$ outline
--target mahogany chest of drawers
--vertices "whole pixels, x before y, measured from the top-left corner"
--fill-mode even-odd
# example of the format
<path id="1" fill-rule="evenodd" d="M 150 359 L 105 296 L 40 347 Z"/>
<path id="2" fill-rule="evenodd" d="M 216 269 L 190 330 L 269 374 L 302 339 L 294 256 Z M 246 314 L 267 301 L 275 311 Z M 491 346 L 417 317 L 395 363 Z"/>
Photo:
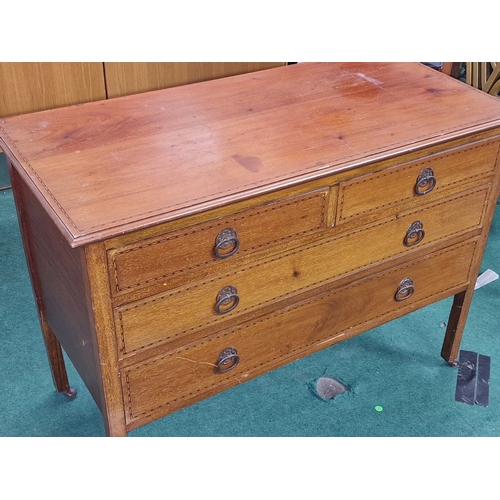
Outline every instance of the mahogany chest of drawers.
<path id="1" fill-rule="evenodd" d="M 0 145 L 8 156 L 14 193 L 36 300 L 56 389 L 74 397 L 65 372 L 61 346 L 71 359 L 103 414 L 107 433 L 116 436 L 294 360 L 444 298 L 455 296 L 441 355 L 454 365 L 499 190 L 500 101 L 418 63 L 305 63 L 213 81 L 0 120 Z"/>

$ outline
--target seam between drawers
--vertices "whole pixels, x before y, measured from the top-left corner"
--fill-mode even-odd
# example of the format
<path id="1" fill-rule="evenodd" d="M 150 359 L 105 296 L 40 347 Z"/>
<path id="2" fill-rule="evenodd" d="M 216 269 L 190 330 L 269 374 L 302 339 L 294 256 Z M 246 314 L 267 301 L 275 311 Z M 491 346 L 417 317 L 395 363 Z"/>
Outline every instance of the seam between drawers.
<path id="1" fill-rule="evenodd" d="M 282 315 L 289 311 L 289 308 L 286 309 L 244 325 L 235 328 L 228 332 L 213 336 L 205 340 L 179 350 L 175 353 L 163 356 L 149 362 L 144 363 L 137 367 L 132 366 L 126 369 L 126 377 L 127 392 L 129 407 L 129 414 L 132 419 L 150 414 L 177 401 L 185 399 L 194 394 L 210 388 L 219 385 L 220 381 L 209 384 L 185 395 L 181 396 L 147 411 L 134 415 L 132 411 L 132 406 L 129 375 L 129 372 L 134 371 L 163 360 L 167 358 L 176 358 L 182 353 L 188 351 L 194 347 L 198 348 L 203 345 L 237 333 L 274 318 Z M 417 260 L 363 280 L 359 282 L 328 293 L 323 294 L 315 299 L 293 306 L 295 310 L 308 306 L 323 299 L 325 295 L 332 297 L 340 293 L 363 285 L 377 279 L 394 274 L 428 259 L 428 257 L 423 257 Z M 302 351 L 323 341 L 337 338 L 345 335 L 345 332 L 340 332 L 333 336 L 327 336 L 304 345 L 289 352 L 285 355 L 260 363 L 259 362 L 246 370 L 252 370 L 256 368 L 290 356 L 297 351 Z M 383 317 L 389 314 L 399 307 L 395 307 L 385 312 L 355 324 L 349 328 L 354 328 L 358 326 Z M 438 252 L 433 255 L 442 255 L 466 246 L 475 246 L 475 242 L 469 241 L 460 245 Z M 452 289 L 459 285 L 456 284 L 412 303 L 416 305 L 437 295 Z M 469 259 L 469 267 L 467 271 L 469 277 L 473 259 Z M 233 376 L 228 375 L 221 381 L 225 381 Z"/>
<path id="2" fill-rule="evenodd" d="M 183 237 L 226 225 L 233 222 L 239 221 L 288 206 L 306 202 L 317 197 L 322 198 L 321 223 L 312 228 L 280 238 L 258 245 L 240 251 L 241 254 L 262 247 L 312 232 L 321 228 L 325 220 L 326 204 L 326 191 L 321 191 L 321 193 L 306 197 L 294 202 L 290 201 L 274 207 L 268 207 L 255 213 L 243 215 L 239 217 L 233 217 L 226 221 L 223 221 L 191 231 L 186 231 L 181 234 L 169 237 L 152 242 L 148 244 L 138 246 L 131 249 L 124 250 L 116 253 L 116 255 L 121 255 Z M 170 273 L 121 288 L 119 287 L 117 263 L 116 257 L 112 256 L 113 264 L 115 287 L 117 292 L 125 291 L 149 283 L 163 279 L 170 276 L 174 276 L 214 262 L 210 260 Z"/>
<path id="3" fill-rule="evenodd" d="M 409 165 L 403 168 L 396 168 L 391 171 L 382 171 L 381 173 L 373 175 L 369 178 L 362 179 L 348 184 L 351 185 L 349 186 L 362 184 L 375 179 L 386 177 L 410 169 L 417 168 L 436 161 L 436 159 L 427 159 L 427 160 Z M 352 215 L 346 216 L 343 215 L 345 196 L 345 184 L 343 185 L 340 206 L 340 219 L 347 220 L 357 216 L 379 210 L 412 198 L 408 196 L 373 208 L 361 211 Z M 442 187 L 436 186 L 435 191 L 440 191 L 446 187 L 453 186 L 462 182 L 482 177 L 484 175 L 494 172 L 495 168 L 495 163 L 494 161 L 492 168 L 481 174 L 472 175 L 445 185 Z M 448 158 L 470 151 L 487 147 L 493 143 L 487 143 L 464 149 L 460 151 L 444 155 L 439 159 Z"/>
<path id="4" fill-rule="evenodd" d="M 355 234 L 361 233 L 392 222 L 393 220 L 381 222 L 375 225 L 335 238 L 292 251 L 283 256 L 279 256 L 241 269 L 234 273 L 228 274 L 191 286 L 186 287 L 176 291 L 167 293 L 153 299 L 147 299 L 139 303 L 135 303 L 128 307 L 120 307 L 117 311 L 119 319 L 119 325 L 121 345 L 120 351 L 124 355 L 136 352 L 160 343 L 175 339 L 189 332 L 192 332 L 211 325 L 218 322 L 221 318 L 216 318 L 209 321 L 181 331 L 160 340 L 157 340 L 130 350 L 125 350 L 125 335 L 122 318 L 122 311 L 127 311 L 139 308 L 181 293 L 198 288 L 210 283 L 221 281 L 247 271 L 261 266 L 329 243 L 333 240 L 339 240 L 350 237 Z M 459 198 L 465 198 L 473 195 L 480 191 L 490 189 L 488 188 L 481 188 L 470 193 L 441 202 L 425 208 L 412 211 L 406 215 L 410 215 L 416 212 L 421 213 L 426 210 L 430 210 L 453 201 Z M 340 275 L 334 275 L 306 286 L 295 289 L 292 293 L 296 294 L 315 286 L 318 286 L 335 278 Z M 244 309 L 240 309 L 234 312 L 224 315 L 224 319 L 230 318 L 236 314 L 240 315 L 245 312 L 259 307 L 266 302 L 260 302 Z M 446 236 L 448 238 L 452 237 L 456 234 L 461 234 L 477 226 L 473 225 Z M 385 259 L 397 257 L 408 252 L 408 250 L 404 250 L 388 255 Z M 363 269 L 380 261 L 378 259 L 364 264 Z M 278 300 L 290 294 L 286 293 L 275 297 L 271 300 Z M 344 271 L 341 275 L 347 274 L 358 267 L 355 266 Z M 433 243 L 435 240 L 427 240 L 426 245 Z"/>

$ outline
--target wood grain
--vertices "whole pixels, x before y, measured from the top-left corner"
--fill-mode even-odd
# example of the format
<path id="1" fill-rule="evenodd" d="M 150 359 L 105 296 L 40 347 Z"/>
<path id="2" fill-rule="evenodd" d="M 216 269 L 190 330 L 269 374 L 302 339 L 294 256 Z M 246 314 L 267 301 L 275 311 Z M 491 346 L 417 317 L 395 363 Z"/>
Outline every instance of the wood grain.
<path id="1" fill-rule="evenodd" d="M 492 97 L 420 64 L 347 63 L 331 64 L 311 63 L 285 67 L 0 120 L 0 144 L 6 146 L 42 327 L 58 390 L 68 385 L 60 344 L 66 350 L 102 411 L 107 435 L 122 436 L 136 427 L 279 366 L 439 300 L 455 295 L 441 355 L 447 362 L 455 363 L 500 186 L 500 103 Z M 214 259 L 214 240 L 222 227 L 235 226 L 242 237 L 240 253 L 225 259 Z M 225 375 L 214 370 L 219 353 L 229 345 L 237 348 L 242 361 Z M 423 167 L 435 167 L 436 189 L 422 197 L 414 193 L 416 177 Z M 219 291 L 234 285 L 239 301 L 234 310 L 222 312 L 215 307 Z M 413 294 L 402 301 L 395 300 L 396 289 L 406 277 L 413 279 Z M 415 223 L 426 232 L 409 237 Z"/>
<path id="2" fill-rule="evenodd" d="M 109 286 L 104 245 L 103 242 L 85 246 L 85 272 L 83 278 L 87 295 L 87 299 L 85 303 L 91 323 L 91 330 L 98 348 L 98 363 L 96 364 L 101 374 L 100 382 L 102 387 L 101 412 L 103 413 L 106 435 L 118 437 L 126 435 L 125 417 L 118 365 L 118 360 L 111 307 L 109 300 Z"/>
<path id="3" fill-rule="evenodd" d="M 20 164 L 57 216 L 72 245 L 76 246 L 223 205 L 242 198 L 237 194 L 244 190 L 249 197 L 407 152 L 410 141 L 414 152 L 424 145 L 439 144 L 460 136 L 466 128 L 471 135 L 477 127 L 492 128 L 500 123 L 500 101 L 420 64 L 310 64 L 295 65 L 110 100 L 4 120 L 0 125 L 0 134 L 12 156 L 21 148 Z"/>
<path id="4" fill-rule="evenodd" d="M 236 267 L 225 275 L 216 276 L 210 275 L 208 279 L 136 302 L 129 303 L 117 309 L 115 314 L 120 350 L 125 354 L 159 343 L 185 336 L 214 323 L 223 324 L 254 308 L 261 307 L 328 282 L 338 277 L 396 257 L 458 234 L 473 230 L 481 226 L 488 189 L 483 187 L 408 213 L 403 213 L 367 228 L 351 232 L 338 238 L 324 239 L 296 250 L 284 251 L 271 259 L 258 261 L 244 267 Z M 214 309 L 217 295 L 226 286 L 234 286 L 240 298 L 239 304 L 231 313 L 217 314 Z M 406 247 L 402 242 L 410 225 L 417 219 L 423 222 L 426 233 L 422 242 L 412 247 Z M 461 217 L 455 217 L 462 206 L 467 206 L 469 210 Z"/>
<path id="5" fill-rule="evenodd" d="M 499 143 L 495 141 L 481 142 L 452 150 L 442 154 L 426 157 L 424 161 L 417 161 L 387 169 L 382 172 L 368 175 L 349 181 L 340 184 L 340 205 L 338 213 L 338 222 L 340 222 L 364 215 L 391 205 L 399 204 L 412 199 L 430 201 L 442 191 L 446 191 L 456 186 L 462 189 L 470 180 L 476 181 L 494 173 L 499 147 Z M 418 177 L 424 170 L 431 168 L 436 182 L 432 191 L 424 195 L 415 196 L 415 188 Z"/>
<path id="6" fill-rule="evenodd" d="M 82 259 L 82 249 L 72 249 L 66 244 L 62 236 L 38 202 L 31 194 L 29 188 L 13 169 L 13 187 L 16 194 L 16 200 L 23 231 L 23 238 L 42 329 L 45 339 L 56 388 L 60 392 L 69 388 L 62 352 L 61 345 L 72 361 L 100 409 L 103 409 L 101 373 L 98 357 L 97 342 L 90 325 Z"/>
<path id="7" fill-rule="evenodd" d="M 0 62 L 0 117 L 12 116 L 87 102 L 95 101 L 106 98 L 104 76 L 102 63 L 96 62 L 21 62 L 10 63 Z"/>
<path id="8" fill-rule="evenodd" d="M 106 75 L 108 98 L 112 98 L 127 95 L 172 87 L 262 70 L 284 65 L 285 63 L 271 62 L 137 62 L 104 62 Z"/>
<path id="9" fill-rule="evenodd" d="M 470 261 L 474 250 L 474 241 L 438 252 L 431 258 L 418 259 L 410 263 L 353 283 L 343 288 L 331 290 L 308 301 L 301 302 L 293 307 L 283 309 L 254 321 L 221 331 L 215 335 L 124 369 L 122 378 L 127 404 L 127 420 L 133 428 L 136 420 L 141 424 L 169 413 L 221 390 L 236 385 L 310 352 L 346 339 L 375 324 L 379 324 L 426 305 L 432 297 L 442 297 L 451 291 L 467 285 Z M 235 346 L 241 359 L 239 365 L 227 374 L 218 373 L 215 368 L 218 354 L 227 346 Z M 394 297 L 399 284 L 406 276 L 413 279 L 415 290 L 414 295 L 401 302 L 395 302 Z"/>
<path id="10" fill-rule="evenodd" d="M 165 289 L 173 288 L 191 280 L 202 270 L 205 275 L 217 266 L 220 272 L 221 263 L 239 264 L 240 256 L 259 252 L 267 248 L 286 243 L 301 236 L 326 229 L 327 200 L 328 190 L 324 189 L 286 199 L 278 203 L 268 204 L 227 217 L 220 218 L 179 231 L 167 232 L 165 236 L 143 240 L 139 244 L 123 246 L 108 251 L 110 278 L 115 285 L 112 291 L 121 292 L 139 287 L 150 286 L 152 282 L 162 280 Z M 222 259 L 217 257 L 215 253 L 216 242 L 219 234 L 228 229 L 234 231 L 236 243 L 231 243 L 229 248 L 236 253 Z"/>

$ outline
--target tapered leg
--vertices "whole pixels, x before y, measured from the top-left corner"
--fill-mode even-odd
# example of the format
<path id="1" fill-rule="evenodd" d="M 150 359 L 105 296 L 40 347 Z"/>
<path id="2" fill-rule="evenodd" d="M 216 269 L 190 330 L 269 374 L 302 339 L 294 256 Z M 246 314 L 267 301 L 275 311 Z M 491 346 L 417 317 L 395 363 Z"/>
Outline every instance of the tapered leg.
<path id="1" fill-rule="evenodd" d="M 455 295 L 449 318 L 446 332 L 441 353 L 441 356 L 450 364 L 454 366 L 458 366 L 458 356 L 465 323 L 470 306 L 474 290 L 471 285 L 467 290 L 459 293 Z"/>
<path id="2" fill-rule="evenodd" d="M 86 271 L 89 302 L 89 314 L 92 318 L 92 325 L 95 330 L 95 337 L 97 341 L 100 361 L 99 365 L 102 382 L 102 397 L 101 410 L 103 414 L 106 433 L 107 436 L 122 437 L 127 436 L 125 410 L 117 351 L 115 343 L 113 310 L 109 297 L 109 284 L 106 249 L 103 241 L 85 247 L 85 267 Z"/>
<path id="3" fill-rule="evenodd" d="M 61 345 L 51 330 L 42 318 L 41 322 L 43 335 L 44 339 L 48 358 L 51 369 L 54 385 L 57 391 L 63 394 L 70 399 L 76 398 L 77 391 L 70 386 L 68 378 Z"/>

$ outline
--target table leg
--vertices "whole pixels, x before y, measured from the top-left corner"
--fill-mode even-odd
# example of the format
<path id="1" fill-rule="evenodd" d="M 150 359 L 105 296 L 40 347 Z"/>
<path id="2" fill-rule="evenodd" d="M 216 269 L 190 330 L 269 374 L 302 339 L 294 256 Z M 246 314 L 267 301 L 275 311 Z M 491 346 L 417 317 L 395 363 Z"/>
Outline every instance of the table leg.
<path id="1" fill-rule="evenodd" d="M 463 332 L 473 293 L 473 287 L 469 287 L 468 289 L 455 295 L 449 318 L 446 332 L 441 353 L 441 355 L 451 366 L 458 366 L 458 356 Z"/>
<path id="2" fill-rule="evenodd" d="M 54 384 L 57 392 L 61 393 L 70 399 L 76 398 L 77 393 L 76 389 L 70 387 L 61 345 L 45 321 L 42 318 L 41 322 L 43 335 Z"/>

